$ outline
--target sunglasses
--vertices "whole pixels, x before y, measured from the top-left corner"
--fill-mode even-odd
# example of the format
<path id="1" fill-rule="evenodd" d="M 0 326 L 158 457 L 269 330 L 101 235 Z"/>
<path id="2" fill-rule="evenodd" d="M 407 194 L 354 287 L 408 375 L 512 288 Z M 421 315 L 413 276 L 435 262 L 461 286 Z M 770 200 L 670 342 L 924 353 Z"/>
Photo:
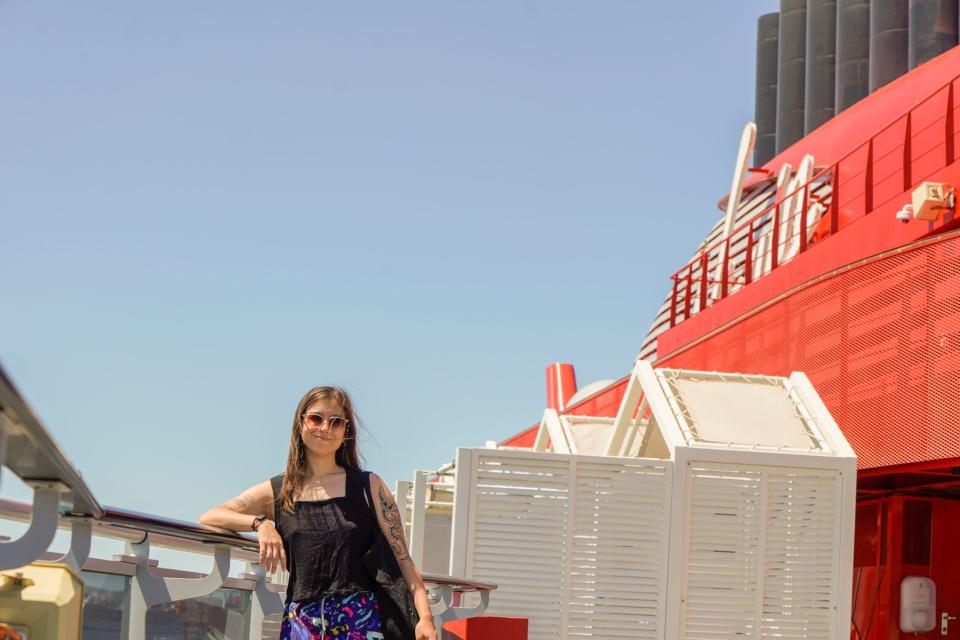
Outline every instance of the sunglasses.
<path id="1" fill-rule="evenodd" d="M 346 428 L 350 421 L 341 416 L 325 416 L 319 413 L 309 413 L 302 416 L 303 422 L 306 426 L 319 428 L 326 422 L 331 431 L 338 431 Z"/>

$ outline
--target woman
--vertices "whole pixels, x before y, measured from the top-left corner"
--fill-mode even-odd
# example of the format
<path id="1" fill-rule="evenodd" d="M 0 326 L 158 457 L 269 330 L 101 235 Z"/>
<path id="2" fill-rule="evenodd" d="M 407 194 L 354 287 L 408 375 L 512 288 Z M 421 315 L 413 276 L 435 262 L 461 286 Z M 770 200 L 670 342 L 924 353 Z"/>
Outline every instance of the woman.
<path id="1" fill-rule="evenodd" d="M 357 441 L 358 425 L 349 394 L 337 387 L 316 387 L 305 394 L 298 405 L 293 420 L 286 472 L 252 487 L 225 504 L 210 509 L 199 518 L 199 523 L 239 531 L 257 531 L 260 549 L 259 561 L 268 572 L 289 568 L 290 574 L 280 640 L 368 640 L 384 638 L 387 631 L 393 636 L 436 640 L 436 631 L 422 577 L 406 549 L 401 517 L 393 496 L 379 475 L 361 471 Z M 377 542 L 375 526 L 389 544 L 393 557 L 387 551 L 378 562 L 392 565 L 394 556 L 405 584 L 411 595 L 419 621 L 411 610 L 395 607 L 389 596 L 398 592 L 377 584 L 368 567 L 371 546 Z"/>

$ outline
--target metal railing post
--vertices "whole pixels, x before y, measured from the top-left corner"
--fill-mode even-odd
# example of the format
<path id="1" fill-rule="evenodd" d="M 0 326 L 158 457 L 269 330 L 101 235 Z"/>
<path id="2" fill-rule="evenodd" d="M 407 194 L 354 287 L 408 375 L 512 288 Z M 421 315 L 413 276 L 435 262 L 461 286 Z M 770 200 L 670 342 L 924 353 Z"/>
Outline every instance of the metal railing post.
<path id="1" fill-rule="evenodd" d="M 700 300 L 700 307 L 698 311 L 701 312 L 707 308 L 708 300 L 708 254 L 704 251 L 701 256 L 701 265 L 700 290 L 699 294 Z"/>
<path id="2" fill-rule="evenodd" d="M 954 96 L 953 81 L 951 81 L 948 86 L 947 102 L 945 122 L 945 165 L 953 164 L 955 155 L 954 110 Z"/>
<path id="3" fill-rule="evenodd" d="M 678 287 L 679 279 L 675 274 L 673 277 L 672 275 L 673 283 L 670 310 L 669 326 L 672 327 L 676 326 L 676 310 L 678 302 L 677 300 L 678 296 Z"/>
<path id="4" fill-rule="evenodd" d="M 0 570 L 18 568 L 29 564 L 40 557 L 50 546 L 58 529 L 59 503 L 61 494 L 64 488 L 59 482 L 34 484 L 33 503 L 29 527 L 19 539 L 10 542 L 0 543 Z"/>
<path id="5" fill-rule="evenodd" d="M 839 225 L 840 187 L 840 166 L 838 162 L 833 168 L 831 175 L 831 185 L 830 228 L 830 235 L 835 234 L 838 230 Z"/>
<path id="6" fill-rule="evenodd" d="M 71 534 L 70 547 L 68 551 L 56 561 L 67 565 L 73 571 L 79 575 L 85 562 L 89 556 L 91 548 L 93 522 L 91 518 L 75 518 L 71 525 Z"/>
<path id="7" fill-rule="evenodd" d="M 808 241 L 807 234 L 809 203 L 810 205 L 809 190 L 809 182 L 803 188 L 803 194 L 800 215 L 800 228 L 799 249 L 798 253 L 803 253 L 807 248 Z"/>
<path id="8" fill-rule="evenodd" d="M 780 212 L 783 200 L 776 202 L 774 206 L 773 225 L 771 233 L 771 248 L 770 271 L 777 268 L 779 260 L 779 254 L 780 216 Z"/>
<path id="9" fill-rule="evenodd" d="M 485 590 L 479 591 L 480 602 L 476 606 L 468 607 L 460 606 L 462 592 L 455 591 L 451 585 L 438 585 L 429 589 L 439 596 L 439 601 L 431 606 L 438 637 L 442 637 L 442 625 L 449 621 L 482 615 L 489 605 L 490 591 Z"/>
<path id="10" fill-rule="evenodd" d="M 125 598 L 122 621 L 121 638 L 125 640 L 146 640 L 146 615 L 150 606 L 209 595 L 221 587 L 229 572 L 231 549 L 228 545 L 214 545 L 213 567 L 210 573 L 202 578 L 164 578 L 153 574 L 150 570 L 150 542 L 151 534 L 146 534 L 142 542 L 126 544 L 128 553 L 114 558 L 117 560 L 134 564 L 136 568 Z"/>
<path id="11" fill-rule="evenodd" d="M 903 191 L 909 191 L 912 184 L 912 109 L 906 113 L 906 121 L 903 151 Z"/>
<path id="12" fill-rule="evenodd" d="M 254 581 L 254 587 L 251 591 L 251 600 L 246 623 L 249 640 L 262 640 L 264 618 L 269 615 L 283 612 L 283 600 L 279 593 L 272 591 L 267 586 L 265 569 L 260 564 L 248 562 L 246 566 L 246 572 L 240 577 Z"/>
<path id="13" fill-rule="evenodd" d="M 729 266 L 731 261 L 730 251 L 731 241 L 729 237 L 725 240 L 723 255 L 723 261 L 721 267 L 720 300 L 726 297 L 728 293 Z"/>

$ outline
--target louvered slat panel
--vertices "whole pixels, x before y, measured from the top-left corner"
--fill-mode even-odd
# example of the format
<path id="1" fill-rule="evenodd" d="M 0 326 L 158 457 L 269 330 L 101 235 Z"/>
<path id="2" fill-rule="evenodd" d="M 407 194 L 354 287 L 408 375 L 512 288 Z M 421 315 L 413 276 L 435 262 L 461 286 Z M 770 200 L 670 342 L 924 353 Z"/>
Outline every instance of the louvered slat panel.
<path id="1" fill-rule="evenodd" d="M 570 580 L 568 637 L 611 638 L 657 638 L 662 626 L 662 607 L 667 515 L 668 469 L 666 465 L 647 462 L 633 464 L 614 459 L 610 462 L 578 462 L 576 469 L 576 482 L 572 508 L 572 546 L 569 563 Z"/>
<path id="2" fill-rule="evenodd" d="M 478 454 L 473 498 L 475 502 L 471 546 L 471 577 L 496 583 L 499 587 L 492 595 L 486 614 L 529 617 L 529 639 L 534 640 L 554 640 L 561 635 L 565 535 L 564 528 L 568 510 L 569 462 L 563 460 L 527 459 L 497 455 L 495 451 Z"/>
<path id="3" fill-rule="evenodd" d="M 829 470 L 808 470 L 713 463 L 692 463 L 688 472 L 688 532 L 684 543 L 686 584 L 683 610 L 684 638 L 744 638 L 826 640 L 834 636 L 839 561 L 838 522 L 842 519 L 839 473 Z"/>
<path id="4" fill-rule="evenodd" d="M 571 638 L 650 639 L 663 638 L 671 461 L 631 460 L 585 456 L 474 450 L 469 510 L 471 523 L 466 568 L 469 577 L 498 583 L 498 589 L 492 594 L 487 614 L 528 617 L 530 639 L 551 640 Z"/>
<path id="5" fill-rule="evenodd" d="M 694 464 L 688 467 L 689 522 L 685 572 L 686 584 L 683 612 L 684 637 L 690 639 L 715 639 L 753 637 L 755 630 L 755 616 L 749 614 L 755 611 L 757 598 L 761 528 L 764 523 L 760 512 L 762 476 L 758 471 Z"/>
<path id="6" fill-rule="evenodd" d="M 763 610 L 761 630 L 763 638 L 802 639 L 827 639 L 832 637 L 836 574 L 836 562 L 839 540 L 834 531 L 839 518 L 839 479 L 837 473 L 824 470 L 817 472 L 771 473 L 767 476 L 767 510 L 765 521 L 767 536 L 765 544 Z"/>

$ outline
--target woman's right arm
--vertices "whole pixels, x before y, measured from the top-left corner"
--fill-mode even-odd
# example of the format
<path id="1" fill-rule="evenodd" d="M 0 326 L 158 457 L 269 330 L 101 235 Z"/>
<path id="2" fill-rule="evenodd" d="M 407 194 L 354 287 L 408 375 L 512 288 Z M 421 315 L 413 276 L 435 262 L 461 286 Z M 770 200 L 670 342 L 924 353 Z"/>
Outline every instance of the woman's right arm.
<path id="1" fill-rule="evenodd" d="M 205 525 L 218 527 L 239 532 L 247 532 L 252 531 L 251 525 L 255 516 L 265 513 L 270 520 L 275 519 L 273 512 L 273 492 L 269 481 L 264 481 L 248 489 L 232 500 L 212 508 L 207 511 L 198 518 L 198 522 Z"/>
<path id="2" fill-rule="evenodd" d="M 274 498 L 270 481 L 264 481 L 248 489 L 235 498 L 223 504 L 211 508 L 197 519 L 200 524 L 222 528 L 238 532 L 252 532 L 252 524 L 255 516 L 266 513 L 267 517 L 258 527 L 257 531 L 260 549 L 259 562 L 269 574 L 273 572 L 279 567 L 287 571 L 286 555 L 281 538 L 275 529 Z"/>

